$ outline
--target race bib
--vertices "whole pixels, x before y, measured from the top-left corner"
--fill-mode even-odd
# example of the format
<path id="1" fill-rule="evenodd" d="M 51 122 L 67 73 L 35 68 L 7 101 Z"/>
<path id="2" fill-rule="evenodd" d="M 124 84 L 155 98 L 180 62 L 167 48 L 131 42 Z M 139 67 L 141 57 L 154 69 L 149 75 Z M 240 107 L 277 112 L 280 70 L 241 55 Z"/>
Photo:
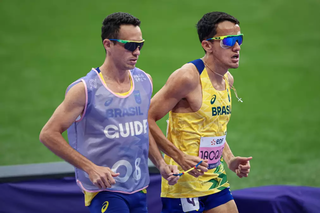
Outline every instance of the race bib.
<path id="1" fill-rule="evenodd" d="M 181 198 L 181 203 L 183 211 L 183 212 L 187 212 L 197 210 L 199 210 L 199 202 L 198 198 Z"/>
<path id="2" fill-rule="evenodd" d="M 220 158 L 221 158 L 225 143 L 226 139 L 226 135 L 222 136 L 212 137 L 201 137 L 200 141 L 199 156 L 201 158 L 205 160 L 208 160 L 208 165 L 209 163 L 208 169 L 212 169 L 215 168 L 220 165 Z"/>

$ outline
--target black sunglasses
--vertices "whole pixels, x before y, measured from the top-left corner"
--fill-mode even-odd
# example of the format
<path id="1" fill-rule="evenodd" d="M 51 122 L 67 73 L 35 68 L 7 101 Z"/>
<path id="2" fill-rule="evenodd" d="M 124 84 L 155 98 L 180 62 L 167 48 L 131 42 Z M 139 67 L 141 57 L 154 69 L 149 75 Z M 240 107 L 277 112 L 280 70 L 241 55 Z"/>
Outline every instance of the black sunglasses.
<path id="1" fill-rule="evenodd" d="M 145 40 L 139 41 L 126 40 L 114 39 L 108 39 L 112 41 L 117 41 L 117 42 L 125 44 L 124 47 L 126 49 L 133 52 L 134 51 L 135 51 L 138 47 L 140 51 L 143 45 Z"/>

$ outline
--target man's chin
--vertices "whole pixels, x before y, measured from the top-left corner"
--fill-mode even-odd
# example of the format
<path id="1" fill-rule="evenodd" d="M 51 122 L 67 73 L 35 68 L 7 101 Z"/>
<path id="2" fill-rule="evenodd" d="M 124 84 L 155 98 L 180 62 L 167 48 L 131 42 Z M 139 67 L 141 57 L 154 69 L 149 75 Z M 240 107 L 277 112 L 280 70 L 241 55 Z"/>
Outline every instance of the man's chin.
<path id="1" fill-rule="evenodd" d="M 129 65 L 128 64 L 127 69 L 131 69 L 130 70 L 135 68 L 135 65 Z"/>
<path id="2" fill-rule="evenodd" d="M 237 69 L 239 66 L 239 64 L 231 64 L 230 67 L 230 69 Z"/>

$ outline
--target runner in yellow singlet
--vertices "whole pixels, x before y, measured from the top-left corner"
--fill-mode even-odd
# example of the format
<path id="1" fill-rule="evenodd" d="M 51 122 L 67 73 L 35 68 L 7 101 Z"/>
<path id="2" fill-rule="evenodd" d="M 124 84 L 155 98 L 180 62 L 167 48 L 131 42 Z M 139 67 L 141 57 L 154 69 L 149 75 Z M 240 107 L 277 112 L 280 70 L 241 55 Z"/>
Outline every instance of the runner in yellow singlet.
<path id="1" fill-rule="evenodd" d="M 185 171 L 195 166 L 202 159 L 206 160 L 201 165 L 208 163 L 208 170 L 202 176 L 203 170 L 192 169 L 188 174 L 182 175 L 176 185 L 170 186 L 163 179 L 161 195 L 163 206 L 162 213 L 196 212 L 215 213 L 238 213 L 237 207 L 230 192 L 225 170 L 222 162 L 225 161 L 226 165 L 241 178 L 247 177 L 250 171 L 250 163 L 251 157 L 235 157 L 232 152 L 226 140 L 228 123 L 232 112 L 231 101 L 231 90 L 233 86 L 234 80 L 228 69 L 238 68 L 240 47 L 243 40 L 243 35 L 240 30 L 239 21 L 231 15 L 221 12 L 212 12 L 204 15 L 197 25 L 198 34 L 202 47 L 205 51 L 204 57 L 190 62 L 184 65 L 170 76 L 163 88 L 153 97 L 149 112 L 149 121 L 150 129 L 158 145 L 165 154 L 166 164 L 177 165 L 180 171 Z M 169 112 L 167 139 L 155 122 L 163 117 Z"/>

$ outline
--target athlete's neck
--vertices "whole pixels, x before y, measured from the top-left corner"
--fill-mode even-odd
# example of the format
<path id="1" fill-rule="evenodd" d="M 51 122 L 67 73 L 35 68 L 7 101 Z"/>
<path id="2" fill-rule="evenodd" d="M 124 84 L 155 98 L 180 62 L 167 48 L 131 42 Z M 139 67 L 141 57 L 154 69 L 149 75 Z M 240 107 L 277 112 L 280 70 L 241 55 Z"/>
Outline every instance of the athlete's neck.
<path id="1" fill-rule="evenodd" d="M 111 63 L 107 61 L 106 61 L 100 66 L 100 70 L 103 76 L 105 81 L 112 81 L 120 84 L 123 83 L 130 82 L 129 71 L 129 70 L 120 69 L 113 63 Z"/>
<path id="2" fill-rule="evenodd" d="M 203 63 L 204 61 L 205 66 L 207 69 L 207 71 L 211 73 L 210 76 L 213 76 L 213 79 L 217 82 L 222 82 L 224 78 L 224 76 L 228 71 L 228 69 L 220 67 L 221 66 L 217 65 L 218 63 L 213 62 L 215 61 L 210 60 L 208 56 L 206 54 L 202 59 Z"/>

